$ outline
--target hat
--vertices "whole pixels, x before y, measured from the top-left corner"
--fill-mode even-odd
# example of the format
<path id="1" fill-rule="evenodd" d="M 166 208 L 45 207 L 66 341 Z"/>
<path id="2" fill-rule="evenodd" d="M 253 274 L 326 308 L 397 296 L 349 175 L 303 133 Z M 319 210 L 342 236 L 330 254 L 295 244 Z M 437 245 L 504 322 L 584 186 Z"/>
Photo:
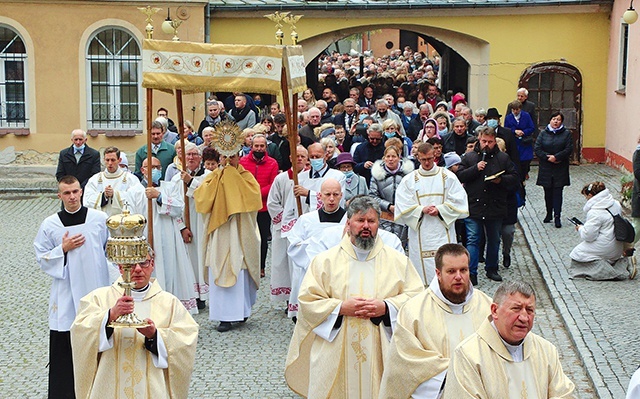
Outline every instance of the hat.
<path id="1" fill-rule="evenodd" d="M 332 134 L 336 135 L 335 134 L 335 132 L 336 132 L 334 128 L 328 128 L 324 130 L 323 130 L 320 135 L 322 139 Z"/>
<path id="2" fill-rule="evenodd" d="M 453 152 L 450 152 L 443 155 L 445 166 L 448 169 L 452 166 L 459 164 L 461 162 L 461 158 L 457 153 Z"/>
<path id="3" fill-rule="evenodd" d="M 128 163 L 128 159 L 125 153 L 123 152 L 122 151 L 120 155 L 121 157 L 120 165 L 125 165 L 128 169 L 129 164 Z"/>
<path id="4" fill-rule="evenodd" d="M 336 163 L 335 165 L 336 167 L 342 164 L 349 163 L 353 165 L 355 165 L 355 163 L 352 156 L 349 152 L 342 152 L 344 153 L 340 153 L 337 157 Z"/>
<path id="5" fill-rule="evenodd" d="M 496 108 L 489 108 L 486 115 L 485 119 L 492 119 L 501 118 L 502 116 L 502 114 L 501 116 Z"/>

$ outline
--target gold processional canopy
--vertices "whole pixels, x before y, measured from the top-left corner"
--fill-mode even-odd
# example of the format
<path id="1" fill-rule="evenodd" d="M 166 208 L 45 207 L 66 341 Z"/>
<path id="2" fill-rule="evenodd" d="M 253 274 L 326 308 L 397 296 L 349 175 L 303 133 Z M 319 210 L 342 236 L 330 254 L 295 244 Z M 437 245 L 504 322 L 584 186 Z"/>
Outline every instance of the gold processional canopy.
<path id="1" fill-rule="evenodd" d="M 283 67 L 286 72 L 287 85 L 290 93 L 299 93 L 306 89 L 305 63 L 301 46 L 257 45 L 238 45 L 180 42 L 146 39 L 143 43 L 143 87 L 170 92 L 181 90 L 185 93 L 191 93 L 213 91 L 242 92 L 254 92 L 278 95 L 282 92 L 281 80 Z"/>

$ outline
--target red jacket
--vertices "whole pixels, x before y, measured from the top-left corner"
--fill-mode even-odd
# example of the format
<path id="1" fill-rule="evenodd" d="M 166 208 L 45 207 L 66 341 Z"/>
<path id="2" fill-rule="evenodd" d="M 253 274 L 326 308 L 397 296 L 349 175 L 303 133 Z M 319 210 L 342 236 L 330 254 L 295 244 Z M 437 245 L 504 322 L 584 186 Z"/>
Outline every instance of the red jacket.
<path id="1" fill-rule="evenodd" d="M 264 158 L 257 162 L 253 156 L 253 151 L 250 151 L 250 153 L 240 159 L 239 163 L 255 177 L 261 188 L 262 202 L 263 206 L 260 212 L 267 211 L 266 201 L 272 184 L 275 178 L 279 173 L 277 161 L 265 153 Z"/>

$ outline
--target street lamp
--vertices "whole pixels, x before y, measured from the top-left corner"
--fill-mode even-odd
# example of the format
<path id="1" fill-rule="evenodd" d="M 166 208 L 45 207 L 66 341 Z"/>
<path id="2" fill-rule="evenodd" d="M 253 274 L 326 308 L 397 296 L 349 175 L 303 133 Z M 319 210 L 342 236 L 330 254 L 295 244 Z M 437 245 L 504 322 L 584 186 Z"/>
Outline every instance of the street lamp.
<path id="1" fill-rule="evenodd" d="M 172 21 L 170 14 L 170 9 L 168 6 L 167 13 L 167 17 L 162 24 L 162 29 L 164 33 L 168 34 L 172 34 L 174 35 L 172 39 L 174 41 L 179 41 L 179 38 L 177 34 L 178 27 L 182 24 L 183 20 L 173 19 Z"/>
<path id="2" fill-rule="evenodd" d="M 623 17 L 624 22 L 628 24 L 632 24 L 636 22 L 638 19 L 638 14 L 634 8 L 633 7 L 633 0 L 631 0 L 629 9 L 628 9 L 624 12 Z"/>

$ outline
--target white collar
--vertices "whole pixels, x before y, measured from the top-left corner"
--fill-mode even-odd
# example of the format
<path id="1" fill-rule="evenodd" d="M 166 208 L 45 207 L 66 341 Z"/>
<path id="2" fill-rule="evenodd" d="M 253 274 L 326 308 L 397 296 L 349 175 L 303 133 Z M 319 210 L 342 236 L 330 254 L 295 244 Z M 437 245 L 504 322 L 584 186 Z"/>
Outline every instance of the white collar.
<path id="1" fill-rule="evenodd" d="M 512 357 L 514 362 L 518 363 L 524 361 L 524 353 L 523 349 L 524 343 L 524 339 L 519 345 L 513 345 L 508 343 L 501 337 L 497 328 L 495 325 L 494 321 L 491 321 L 491 324 L 497 333 L 505 347 Z"/>
<path id="2" fill-rule="evenodd" d="M 462 314 L 464 306 L 465 306 L 471 301 L 473 294 L 474 288 L 470 283 L 470 288 L 465 299 L 462 303 L 458 304 L 453 303 L 449 300 L 442 294 L 437 276 L 431 281 L 429 287 L 435 295 L 447 305 L 451 308 L 452 313 L 457 314 Z"/>

